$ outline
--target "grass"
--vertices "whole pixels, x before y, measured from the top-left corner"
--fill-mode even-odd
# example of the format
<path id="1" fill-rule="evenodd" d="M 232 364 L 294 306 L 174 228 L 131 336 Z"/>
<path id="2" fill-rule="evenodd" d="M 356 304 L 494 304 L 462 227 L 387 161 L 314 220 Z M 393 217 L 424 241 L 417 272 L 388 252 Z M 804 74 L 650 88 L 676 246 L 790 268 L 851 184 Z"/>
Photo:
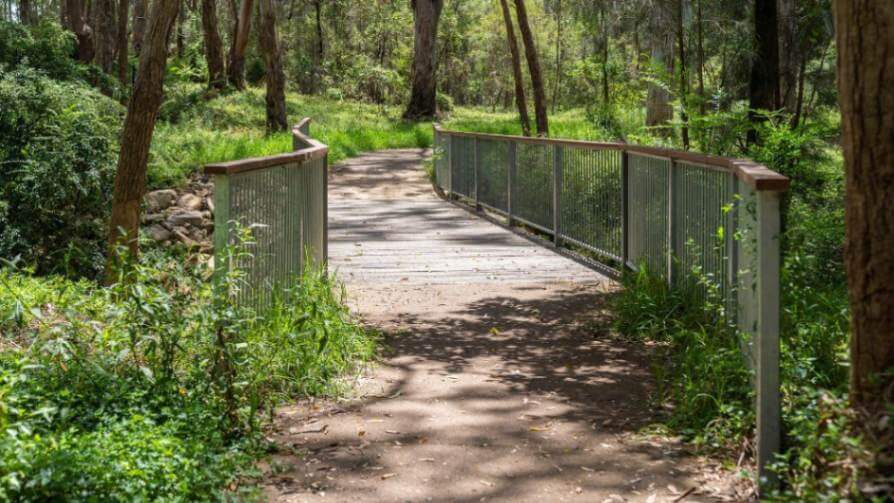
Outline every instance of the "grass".
<path id="1" fill-rule="evenodd" d="M 0 438 L 0 501 L 69 500 L 101 498 L 109 501 L 243 499 L 253 491 L 254 462 L 267 448 L 261 432 L 262 419 L 280 402 L 310 395 L 336 395 L 345 390 L 344 384 L 375 352 L 376 338 L 356 324 L 345 307 L 339 285 L 323 272 L 308 270 L 299 284 L 263 315 L 235 305 L 211 285 L 209 267 L 191 257 L 161 250 L 148 250 L 138 265 L 129 266 L 120 281 L 107 289 L 86 280 L 36 276 L 10 267 L 0 269 Z M 223 292 L 239 286 L 237 281 L 229 279 Z"/>
<path id="2" fill-rule="evenodd" d="M 281 153 L 291 150 L 291 133 L 265 134 L 264 90 L 257 88 L 251 88 L 243 92 L 235 92 L 207 101 L 184 100 L 186 111 L 175 115 L 178 121 L 159 123 L 153 141 L 149 171 L 149 184 L 155 188 L 181 184 L 187 177 L 209 163 Z M 287 111 L 290 121 L 296 122 L 303 117 L 311 117 L 311 135 L 328 145 L 330 164 L 365 152 L 393 148 L 422 148 L 432 146 L 433 132 L 430 123 L 412 123 L 400 120 L 401 108 L 348 101 L 337 101 L 315 96 L 301 95 L 289 92 L 287 96 Z M 202 88 L 190 85 L 191 92 L 198 92 Z"/>

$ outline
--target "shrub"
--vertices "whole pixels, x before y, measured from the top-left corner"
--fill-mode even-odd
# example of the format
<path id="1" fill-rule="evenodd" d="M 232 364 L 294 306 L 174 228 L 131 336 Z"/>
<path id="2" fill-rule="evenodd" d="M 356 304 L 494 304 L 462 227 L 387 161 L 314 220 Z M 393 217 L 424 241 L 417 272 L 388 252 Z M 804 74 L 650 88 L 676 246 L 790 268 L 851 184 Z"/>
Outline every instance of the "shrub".
<path id="1" fill-rule="evenodd" d="M 46 22 L 30 27 L 17 23 L 0 20 L 0 67 L 6 66 L 8 70 L 19 67 L 30 67 L 41 70 L 49 77 L 60 80 L 72 80 L 84 78 L 87 70 L 72 58 L 75 45 L 75 35 L 55 23 Z"/>
<path id="2" fill-rule="evenodd" d="M 360 368 L 358 364 L 372 356 L 375 340 L 349 317 L 337 284 L 323 272 L 307 271 L 300 285 L 283 293 L 282 301 L 261 313 L 234 304 L 229 294 L 239 287 L 240 271 L 233 271 L 217 289 L 212 285 L 210 268 L 191 257 L 151 248 L 142 254 L 142 264 L 125 265 L 116 284 L 104 289 L 84 280 L 77 282 L 54 277 L 42 278 L 9 269 L 0 269 L 0 462 L 0 500 L 155 500 L 200 501 L 218 499 L 227 488 L 239 486 L 264 446 L 259 426 L 262 414 L 284 400 L 310 394 L 336 393 L 340 388 L 339 377 Z"/>
<path id="3" fill-rule="evenodd" d="M 454 109 L 454 105 L 452 97 L 444 93 L 438 92 L 436 95 L 436 100 L 437 108 L 439 112 L 449 112 Z"/>
<path id="4" fill-rule="evenodd" d="M 111 192 L 115 169 L 117 138 L 122 109 L 117 103 L 82 85 L 55 82 L 29 69 L 0 73 L 0 212 L 0 257 L 20 256 L 24 261 L 35 266 L 39 273 L 69 271 L 94 276 L 101 268 Z"/>

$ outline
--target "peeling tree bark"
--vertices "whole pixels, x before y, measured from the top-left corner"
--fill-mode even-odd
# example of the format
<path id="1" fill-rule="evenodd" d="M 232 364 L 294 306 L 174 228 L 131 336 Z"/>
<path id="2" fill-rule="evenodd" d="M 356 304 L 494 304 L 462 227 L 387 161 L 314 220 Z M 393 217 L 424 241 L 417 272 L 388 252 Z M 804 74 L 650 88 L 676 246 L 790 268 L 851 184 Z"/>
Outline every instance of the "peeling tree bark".
<path id="1" fill-rule="evenodd" d="M 259 32 L 258 37 L 265 64 L 266 84 L 266 121 L 268 131 L 284 131 L 288 129 L 288 124 L 286 114 L 284 89 L 285 83 L 281 54 L 276 32 L 276 15 L 272 0 L 259 0 Z"/>
<path id="2" fill-rule="evenodd" d="M 437 112 L 436 95 L 437 90 L 436 80 L 437 66 L 436 43 L 439 18 L 443 5 L 443 0 L 411 0 L 411 4 L 414 14 L 414 54 L 412 70 L 412 83 L 411 98 L 402 118 L 410 120 L 421 120 L 434 118 Z"/>
<path id="3" fill-rule="evenodd" d="M 894 318 L 894 2 L 874 0 L 835 0 L 834 5 L 838 54 L 838 87 L 842 118 L 842 141 L 846 171 L 846 259 L 851 312 L 851 402 L 874 413 L 884 413 L 884 402 L 894 400 Z"/>
<path id="4" fill-rule="evenodd" d="M 245 88 L 244 71 L 245 52 L 248 44 L 251 23 L 250 20 L 253 4 L 253 0 L 242 0 L 240 10 L 234 28 L 233 36 L 229 54 L 229 58 L 227 71 L 229 83 L 236 88 L 241 90 Z"/>
<path id="5" fill-rule="evenodd" d="M 524 81 L 521 68 L 520 57 L 512 19 L 507 0 L 500 0 L 501 7 L 505 24 L 507 37 L 513 70 L 513 76 L 515 88 L 515 100 L 518 111 L 523 134 L 527 137 L 531 135 L 530 119 L 528 113 L 524 87 Z"/>
<path id="6" fill-rule="evenodd" d="M 93 31 L 87 22 L 87 10 L 84 0 L 63 0 L 65 3 L 64 15 L 65 19 L 65 26 L 75 34 L 77 42 L 77 49 L 76 56 L 79 61 L 87 63 L 92 62 L 95 54 L 93 36 Z"/>
<path id="7" fill-rule="evenodd" d="M 126 246 L 134 258 L 138 252 L 138 236 L 140 217 L 140 204 L 146 185 L 146 171 L 150 145 L 158 111 L 162 98 L 162 88 L 167 56 L 167 43 L 180 6 L 180 0 L 154 0 L 141 54 L 139 68 L 124 123 L 114 188 L 109 231 L 109 254 L 106 281 L 114 281 L 113 273 L 118 262 L 118 246 Z"/>
<path id="8" fill-rule="evenodd" d="M 516 13 L 524 47 L 533 89 L 536 127 L 538 136 L 548 136 L 549 132 L 546 105 L 546 99 L 543 80 L 536 47 L 533 34 L 528 21 L 524 0 L 515 0 L 516 9 Z"/>

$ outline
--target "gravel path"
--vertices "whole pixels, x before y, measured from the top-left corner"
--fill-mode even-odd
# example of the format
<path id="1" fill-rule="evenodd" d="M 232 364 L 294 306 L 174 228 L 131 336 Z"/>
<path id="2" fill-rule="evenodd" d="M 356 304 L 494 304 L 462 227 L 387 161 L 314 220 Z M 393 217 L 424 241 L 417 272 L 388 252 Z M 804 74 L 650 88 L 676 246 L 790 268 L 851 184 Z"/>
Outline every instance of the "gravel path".
<path id="1" fill-rule="evenodd" d="M 730 477 L 687 454 L 678 442 L 641 433 L 653 417 L 647 401 L 652 380 L 644 347 L 617 340 L 608 329 L 606 304 L 616 286 L 597 273 L 437 198 L 420 167 L 427 151 L 395 150 L 364 155 L 334 167 L 330 185 L 330 265 L 346 284 L 351 307 L 365 323 L 385 332 L 387 349 L 380 362 L 359 381 L 355 397 L 338 402 L 308 401 L 278 410 L 271 436 L 282 447 L 266 468 L 265 494 L 272 501 L 404 502 L 553 501 L 704 501 L 729 492 Z"/>

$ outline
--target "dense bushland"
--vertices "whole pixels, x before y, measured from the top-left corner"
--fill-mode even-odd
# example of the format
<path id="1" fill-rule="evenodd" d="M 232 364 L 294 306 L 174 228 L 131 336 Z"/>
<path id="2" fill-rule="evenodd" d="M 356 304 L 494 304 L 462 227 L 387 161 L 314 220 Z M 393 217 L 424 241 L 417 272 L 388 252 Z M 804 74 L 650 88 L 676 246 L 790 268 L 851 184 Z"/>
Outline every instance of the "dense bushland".
<path id="1" fill-rule="evenodd" d="M 75 272 L 94 277 L 101 269 L 104 258 L 104 243 L 117 153 L 118 131 L 123 109 L 118 103 L 79 83 L 53 80 L 32 69 L 25 68 L 7 71 L 0 68 L 0 103 L 12 105 L 0 107 L 0 242 L 0 257 L 18 257 L 35 267 L 38 273 L 56 273 Z"/>
<path id="2" fill-rule="evenodd" d="M 111 500 L 208 499 L 236 490 L 251 479 L 251 461 L 266 448 L 260 433 L 261 419 L 283 400 L 307 395 L 339 392 L 340 382 L 373 354 L 374 339 L 351 320 L 340 298 L 338 286 L 325 274 L 311 270 L 268 311 L 258 314 L 231 301 L 241 284 L 237 270 L 215 288 L 207 263 L 157 250 L 145 254 L 139 265 L 124 267 L 117 282 L 109 288 L 57 276 L 39 277 L 8 264 L 0 272 L 0 328 L 4 335 L 0 345 L 0 465 L 0 500 L 37 500 L 102 496 Z"/>

